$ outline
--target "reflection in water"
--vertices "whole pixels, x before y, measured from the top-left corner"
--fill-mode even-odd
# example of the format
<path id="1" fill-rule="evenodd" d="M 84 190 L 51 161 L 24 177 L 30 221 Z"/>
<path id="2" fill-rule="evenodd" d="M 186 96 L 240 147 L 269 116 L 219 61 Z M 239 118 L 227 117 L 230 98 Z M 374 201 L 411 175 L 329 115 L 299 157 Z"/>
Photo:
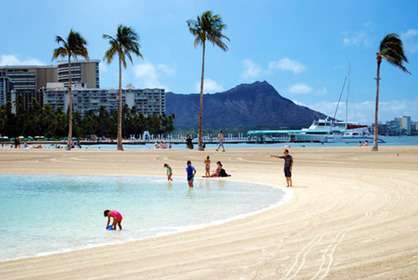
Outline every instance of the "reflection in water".
<path id="1" fill-rule="evenodd" d="M 209 180 L 205 180 L 207 179 L 203 180 L 204 184 L 204 187 L 206 190 L 210 190 L 210 184 Z"/>
<path id="2" fill-rule="evenodd" d="M 225 181 L 221 179 L 219 180 L 218 181 L 218 187 L 220 188 L 224 188 L 225 186 Z"/>
<path id="3" fill-rule="evenodd" d="M 121 177 L 116 177 L 116 188 L 118 193 L 123 193 L 124 191 L 124 185 L 123 178 Z"/>
<path id="4" fill-rule="evenodd" d="M 192 187 L 188 187 L 187 194 L 186 192 L 186 197 L 190 199 L 193 199 L 194 195 L 193 189 Z"/>
<path id="5" fill-rule="evenodd" d="M 168 182 L 167 183 L 167 189 L 168 191 L 172 191 L 173 187 L 172 182 L 170 181 Z"/>

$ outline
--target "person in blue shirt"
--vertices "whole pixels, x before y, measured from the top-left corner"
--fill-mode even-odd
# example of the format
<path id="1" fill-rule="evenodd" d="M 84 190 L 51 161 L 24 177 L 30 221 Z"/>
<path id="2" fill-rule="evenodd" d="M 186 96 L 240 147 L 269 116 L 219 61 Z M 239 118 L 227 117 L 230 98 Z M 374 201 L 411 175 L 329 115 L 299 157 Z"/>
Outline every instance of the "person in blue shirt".
<path id="1" fill-rule="evenodd" d="M 193 183 L 194 177 L 196 173 L 196 169 L 192 166 L 191 161 L 187 161 L 187 165 L 186 169 L 187 175 L 187 179 L 189 187 L 191 188 L 193 187 Z"/>

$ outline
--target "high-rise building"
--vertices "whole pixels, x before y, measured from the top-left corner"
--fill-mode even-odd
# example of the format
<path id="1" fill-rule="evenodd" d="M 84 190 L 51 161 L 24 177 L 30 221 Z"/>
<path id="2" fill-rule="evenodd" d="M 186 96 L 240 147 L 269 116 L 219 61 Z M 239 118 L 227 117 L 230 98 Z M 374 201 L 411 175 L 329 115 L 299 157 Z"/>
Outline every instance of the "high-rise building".
<path id="1" fill-rule="evenodd" d="M 105 108 L 108 112 L 116 111 L 118 107 L 118 101 L 117 99 L 118 89 L 103 89 L 91 88 L 73 87 L 72 93 L 73 95 L 73 111 L 79 113 L 83 116 L 90 111 L 97 113 L 101 107 Z M 123 102 L 140 113 L 146 116 L 165 114 L 166 106 L 165 102 L 166 98 L 164 89 L 123 89 Z M 49 105 L 55 110 L 59 109 L 65 112 L 68 107 L 68 92 L 62 83 L 47 84 L 49 85 L 43 90 L 43 101 L 44 105 Z"/>
<path id="2" fill-rule="evenodd" d="M 42 89 L 46 87 L 47 83 L 55 83 L 60 82 L 67 86 L 69 78 L 68 73 L 68 63 L 63 62 L 55 66 L 6 66 L 0 67 L 0 105 L 4 105 L 10 102 L 13 112 L 20 110 L 24 111 L 30 108 L 33 104 L 34 100 L 41 104 L 43 103 Z M 90 60 L 88 61 L 77 61 L 71 63 L 71 73 L 73 85 L 91 88 L 99 88 L 100 84 L 99 75 L 99 60 Z"/>
<path id="3" fill-rule="evenodd" d="M 32 106 L 34 100 L 35 100 L 42 104 L 41 88 L 45 87 L 48 82 L 56 82 L 57 80 L 56 67 L 52 66 L 4 66 L 0 68 L 0 75 L 4 81 L 6 78 L 10 84 L 6 87 L 6 93 L 3 103 L 10 102 L 15 111 L 17 107 L 22 110 L 26 110 Z"/>
<path id="4" fill-rule="evenodd" d="M 9 103 L 11 98 L 10 96 L 11 88 L 11 83 L 9 77 L 8 78 L 4 72 L 0 72 L 0 106 L 5 106 L 9 100 Z"/>
<path id="5" fill-rule="evenodd" d="M 399 121 L 399 124 L 401 131 L 402 134 L 405 134 L 410 135 L 411 133 L 411 117 L 409 116 L 403 116 L 396 119 L 400 120 Z"/>
<path id="6" fill-rule="evenodd" d="M 400 116 L 402 117 L 397 117 L 392 120 L 386 122 L 385 127 L 384 134 L 389 135 L 409 135 L 413 134 L 414 126 L 413 128 L 413 123 L 410 116 Z"/>
<path id="7" fill-rule="evenodd" d="M 99 67 L 100 60 L 89 60 L 87 61 L 79 61 L 71 62 L 71 67 L 70 67 L 72 83 L 80 85 L 87 88 L 100 88 Z M 60 62 L 57 66 L 58 82 L 64 83 L 67 88 L 69 80 L 68 62 Z"/>
<path id="8" fill-rule="evenodd" d="M 411 125 L 411 135 L 418 135 L 418 122 L 412 122 Z"/>

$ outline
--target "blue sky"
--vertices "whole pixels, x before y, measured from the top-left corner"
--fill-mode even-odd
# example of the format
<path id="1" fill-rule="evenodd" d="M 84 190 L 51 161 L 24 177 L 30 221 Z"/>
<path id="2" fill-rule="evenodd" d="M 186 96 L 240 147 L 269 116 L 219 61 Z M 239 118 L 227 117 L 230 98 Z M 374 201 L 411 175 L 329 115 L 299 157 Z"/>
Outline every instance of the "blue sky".
<path id="1" fill-rule="evenodd" d="M 210 9 L 222 16 L 228 27 L 225 33 L 231 39 L 229 52 L 224 52 L 212 46 L 208 47 L 206 68 L 207 92 L 214 92 L 230 88 L 240 83 L 264 80 L 270 82 L 283 96 L 331 115 L 349 65 L 351 69 L 349 120 L 370 122 L 373 116 L 372 112 L 375 89 L 375 54 L 380 40 L 386 33 L 395 32 L 402 36 L 405 42 L 411 75 L 405 74 L 384 62 L 382 67 L 381 98 L 382 104 L 381 119 L 387 120 L 399 115 L 409 114 L 418 122 L 418 23 L 417 19 L 418 1 L 397 1 L 394 9 L 388 8 L 393 1 L 238 1 L 146 1 L 122 0 L 118 1 L 98 0 L 44 1 L 15 0 L 2 3 L 0 54 L 0 64 L 51 64 L 51 52 L 56 45 L 54 39 L 55 35 L 65 36 L 72 27 L 87 39 L 91 58 L 102 58 L 108 43 L 100 37 L 105 33 L 114 34 L 118 23 L 132 26 L 140 35 L 144 60 L 136 59 L 124 73 L 124 85 L 132 84 L 136 87 L 164 87 L 171 91 L 182 93 L 196 92 L 200 74 L 201 49 L 193 48 L 193 39 L 186 26 L 186 20 L 195 17 L 204 10 Z M 117 87 L 117 65 L 101 65 L 101 87 Z M 345 116 L 344 110 L 340 110 L 340 117 Z"/>

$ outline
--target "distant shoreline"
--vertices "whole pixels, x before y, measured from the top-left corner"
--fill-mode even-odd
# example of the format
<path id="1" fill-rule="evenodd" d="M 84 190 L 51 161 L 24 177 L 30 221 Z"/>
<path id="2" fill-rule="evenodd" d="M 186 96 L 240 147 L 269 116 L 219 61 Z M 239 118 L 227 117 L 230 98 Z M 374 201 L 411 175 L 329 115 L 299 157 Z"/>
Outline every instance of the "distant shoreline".
<path id="1" fill-rule="evenodd" d="M 232 140 L 225 139 L 225 145 L 248 145 L 256 147 L 257 146 L 282 145 L 298 145 L 296 146 L 305 145 L 311 147 L 315 147 L 319 145 L 322 147 L 333 146 L 331 147 L 340 146 L 356 146 L 358 142 L 344 143 L 336 143 L 328 142 L 330 143 L 312 142 L 284 142 L 280 141 L 258 142 L 253 140 L 242 139 L 230 139 Z M 381 139 L 385 139 L 385 142 L 380 145 L 389 146 L 414 146 L 418 145 L 418 135 L 406 136 L 380 136 Z M 182 139 L 171 139 L 166 139 L 138 140 L 123 140 L 123 144 L 126 145 L 132 146 L 139 145 L 137 146 L 153 145 L 156 143 L 162 142 L 173 145 L 186 145 L 186 141 Z M 24 143 L 31 145 L 65 145 L 67 144 L 66 140 L 41 140 L 27 141 L 21 140 L 21 148 Z M 90 146 L 101 145 L 105 146 L 116 145 L 116 141 L 106 140 L 95 141 L 91 140 L 80 140 L 79 143 L 84 146 Z M 210 145 L 215 145 L 219 143 L 215 138 L 210 140 L 204 140 L 205 144 Z M 1 141 L 0 145 L 14 145 L 14 141 Z M 197 140 L 193 140 L 193 144 L 197 145 Z M 402 142 L 402 140 L 412 140 L 410 141 L 406 141 Z M 373 143 L 369 143 L 370 146 Z"/>

